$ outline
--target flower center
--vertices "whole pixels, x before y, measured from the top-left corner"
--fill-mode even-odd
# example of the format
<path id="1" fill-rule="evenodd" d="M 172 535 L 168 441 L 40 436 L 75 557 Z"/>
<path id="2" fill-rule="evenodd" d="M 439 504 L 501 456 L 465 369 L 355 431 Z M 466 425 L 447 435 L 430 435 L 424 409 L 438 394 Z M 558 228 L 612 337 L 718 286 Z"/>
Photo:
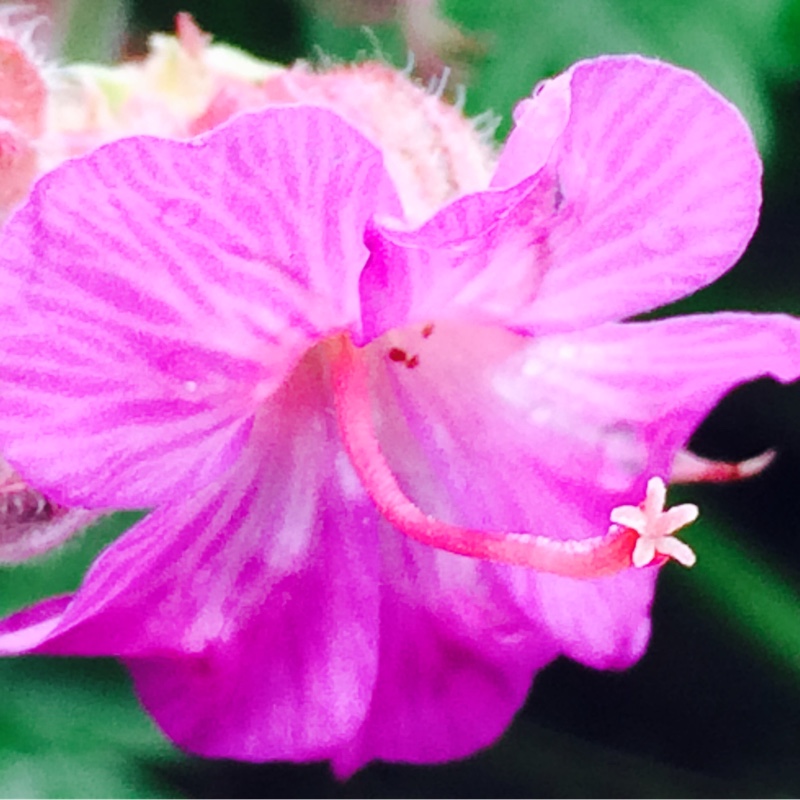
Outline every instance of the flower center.
<path id="1" fill-rule="evenodd" d="M 604 535 L 583 540 L 565 541 L 531 533 L 475 530 L 444 522 L 424 513 L 403 492 L 382 451 L 373 427 L 367 363 L 346 334 L 328 339 L 324 344 L 330 366 L 337 419 L 345 448 L 362 484 L 381 513 L 390 523 L 412 539 L 449 552 L 495 562 L 532 568 L 544 572 L 575 578 L 591 579 L 613 575 L 633 566 L 640 567 L 652 563 L 661 564 L 670 556 L 690 567 L 695 558 L 688 547 L 670 535 L 697 517 L 697 507 L 686 505 L 663 511 L 665 488 L 660 477 L 649 480 L 647 497 L 640 507 L 622 506 L 612 511 L 609 529 Z"/>

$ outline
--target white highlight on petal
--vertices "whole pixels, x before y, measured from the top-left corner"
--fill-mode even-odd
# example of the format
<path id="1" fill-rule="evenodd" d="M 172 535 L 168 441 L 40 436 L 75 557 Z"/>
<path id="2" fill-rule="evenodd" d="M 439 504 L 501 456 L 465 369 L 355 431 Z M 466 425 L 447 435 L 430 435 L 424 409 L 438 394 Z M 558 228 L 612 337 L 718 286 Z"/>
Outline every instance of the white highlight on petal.
<path id="1" fill-rule="evenodd" d="M 697 519 L 700 510 L 693 504 L 684 504 L 665 510 L 666 488 L 664 481 L 659 477 L 653 477 L 648 481 L 645 500 L 638 506 L 620 506 L 613 509 L 610 516 L 611 522 L 634 531 L 640 535 L 632 555 L 632 562 L 635 567 L 642 567 L 648 565 L 659 555 L 674 559 L 686 567 L 692 567 L 696 561 L 696 556 L 689 546 L 674 537 L 674 533 Z"/>

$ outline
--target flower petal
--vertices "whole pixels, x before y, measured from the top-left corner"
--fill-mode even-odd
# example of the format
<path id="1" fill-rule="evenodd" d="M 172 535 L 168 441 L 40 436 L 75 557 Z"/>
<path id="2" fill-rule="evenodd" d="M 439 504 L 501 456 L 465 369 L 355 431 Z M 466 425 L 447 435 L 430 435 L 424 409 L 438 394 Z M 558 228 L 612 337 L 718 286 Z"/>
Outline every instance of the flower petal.
<path id="1" fill-rule="evenodd" d="M 496 188 L 512 186 L 539 171 L 548 161 L 553 148 L 562 135 L 570 117 L 572 69 L 553 79 L 541 82 L 535 89 L 532 97 L 519 102 L 514 111 L 514 126 L 502 150 L 491 185 Z"/>
<path id="2" fill-rule="evenodd" d="M 600 58 L 578 64 L 523 104 L 492 189 L 458 198 L 415 231 L 384 222 L 371 227 L 367 241 L 372 253 L 360 285 L 368 340 L 396 327 L 435 320 L 501 324 L 511 329 L 538 333 L 574 329 L 651 309 L 699 289 L 729 268 L 743 251 L 756 226 L 760 204 L 760 162 L 751 135 L 739 112 L 692 73 L 655 61 L 630 56 Z"/>
<path id="3" fill-rule="evenodd" d="M 433 763 L 462 758 L 493 743 L 503 733 L 526 698 L 534 673 L 557 655 L 557 647 L 549 633 L 522 613 L 493 565 L 428 548 L 402 536 L 384 524 L 381 540 L 382 561 L 381 628 L 378 677 L 367 717 L 357 736 L 333 756 L 335 773 L 345 778 L 372 759 L 418 763 Z"/>
<path id="4" fill-rule="evenodd" d="M 206 756 L 258 761 L 278 759 L 298 761 L 325 758 L 357 732 L 368 708 L 377 669 L 378 629 L 374 530 L 375 520 L 368 503 L 351 504 L 333 486 L 320 491 L 311 531 L 283 530 L 281 539 L 299 533 L 310 538 L 308 559 L 296 573 L 282 576 L 265 565 L 260 572 L 252 563 L 234 591 L 260 594 L 260 602 L 248 609 L 208 608 L 185 635 L 202 636 L 205 642 L 197 652 L 163 657 L 126 659 L 142 702 L 170 738 L 189 751 Z"/>
<path id="5" fill-rule="evenodd" d="M 562 197 L 548 242 L 547 262 L 535 305 L 514 320 L 515 326 L 533 330 L 574 329 L 588 324 L 621 319 L 659 306 L 696 291 L 730 268 L 742 253 L 757 224 L 760 201 L 761 164 L 750 132 L 739 111 L 691 72 L 637 56 L 612 56 L 581 62 L 570 69 L 570 118 L 547 163 Z M 521 115 L 518 125 L 526 128 L 531 112 Z"/>
<path id="6" fill-rule="evenodd" d="M 612 508 L 640 498 L 644 485 L 636 472 L 618 481 L 616 457 L 622 457 L 626 466 L 628 456 L 615 445 L 607 455 L 601 443 L 608 432 L 590 427 L 577 414 L 592 395 L 582 397 L 580 407 L 564 403 L 564 420 L 555 418 L 564 400 L 547 385 L 538 390 L 535 378 L 527 378 L 525 403 L 508 396 L 509 384 L 522 379 L 518 360 L 532 342 L 498 329 L 437 326 L 428 339 L 392 334 L 390 341 L 419 357 L 414 370 L 382 358 L 375 366 L 379 438 L 388 461 L 408 496 L 425 512 L 452 523 L 495 531 L 527 531 L 560 539 L 581 539 L 606 533 Z M 656 572 L 651 570 L 594 581 L 571 580 L 514 567 L 486 565 L 527 617 L 532 628 L 553 637 L 562 653 L 599 666 L 626 665 L 642 655 L 649 633 L 649 611 Z M 644 462 L 634 466 L 647 473 L 647 460 L 655 461 L 659 456 L 644 451 Z M 606 422 L 613 434 L 619 421 L 615 414 Z M 599 483 L 606 473 L 613 479 L 610 485 Z"/>
<path id="7" fill-rule="evenodd" d="M 3 396 L 0 449 L 29 481 L 65 505 L 145 507 L 193 492 L 215 480 L 232 463 L 246 439 L 257 403 L 277 387 L 309 344 L 332 330 L 358 328 L 358 276 L 367 257 L 361 234 L 382 193 L 391 192 L 378 150 L 334 114 L 320 109 L 292 107 L 245 115 L 204 137 L 186 143 L 142 137 L 114 142 L 86 157 L 68 162 L 41 180 L 29 201 L 7 224 L 0 239 L 0 325 L 0 386 Z"/>
<path id="8" fill-rule="evenodd" d="M 271 401 L 252 442 L 229 477 L 186 502 L 157 510 L 105 551 L 87 575 L 83 585 L 44 639 L 21 627 L 18 615 L 5 622 L 0 648 L 33 642 L 38 653 L 119 656 L 130 665 L 142 702 L 169 736 L 182 746 L 203 755 L 251 760 L 322 758 L 355 734 L 366 714 L 377 668 L 378 628 L 378 551 L 375 513 L 340 451 L 333 419 L 324 411 L 325 392 L 317 373 L 297 376 Z"/>
<path id="9" fill-rule="evenodd" d="M 37 648 L 48 640 L 52 632 L 59 626 L 65 611 L 69 606 L 73 595 L 62 595 L 50 598 L 9 616 L 0 622 L 0 655 L 15 655 L 35 652 Z"/>
<path id="10" fill-rule="evenodd" d="M 480 192 L 460 197 L 416 230 L 401 229 L 395 224 L 377 223 L 369 228 L 366 241 L 372 253 L 361 278 L 361 295 L 365 340 L 371 340 L 394 328 L 435 319 L 442 321 L 495 322 L 523 312 L 535 296 L 541 280 L 544 256 L 542 251 L 556 200 L 555 188 L 546 175 L 529 179 L 508 189 Z"/>
<path id="11" fill-rule="evenodd" d="M 649 477 L 666 474 L 674 456 L 721 395 L 742 381 L 768 374 L 786 382 L 800 376 L 800 321 L 780 316 L 717 314 L 646 323 L 611 324 L 581 332 L 530 339 L 493 329 L 439 326 L 425 338 L 418 329 L 395 333 L 374 343 L 374 385 L 379 401 L 376 411 L 382 448 L 405 493 L 425 512 L 452 523 L 492 530 L 525 531 L 562 539 L 582 539 L 606 532 L 612 508 L 641 501 Z M 642 654 L 649 632 L 649 610 L 656 570 L 632 570 L 616 577 L 595 581 L 580 581 L 497 567 L 532 620 L 547 625 L 567 655 L 597 667 L 622 667 Z M 388 358 L 387 348 L 399 347 L 416 360 L 414 369 Z"/>

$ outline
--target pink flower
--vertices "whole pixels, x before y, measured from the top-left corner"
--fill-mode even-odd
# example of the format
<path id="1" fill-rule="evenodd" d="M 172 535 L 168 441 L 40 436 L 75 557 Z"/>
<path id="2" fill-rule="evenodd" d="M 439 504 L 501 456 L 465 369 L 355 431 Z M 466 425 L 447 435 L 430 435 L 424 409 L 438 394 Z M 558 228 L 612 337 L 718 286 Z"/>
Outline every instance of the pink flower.
<path id="1" fill-rule="evenodd" d="M 428 763 L 464 756 L 496 740 L 520 706 L 537 671 L 560 653 L 597 668 L 627 667 L 645 650 L 656 567 L 667 554 L 692 560 L 670 535 L 694 515 L 691 506 L 662 514 L 663 482 L 690 435 L 722 394 L 741 381 L 766 374 L 787 382 L 800 376 L 800 321 L 784 316 L 725 313 L 648 322 L 618 322 L 699 289 L 733 265 L 756 228 L 761 164 L 740 114 L 690 72 L 637 57 L 608 57 L 580 63 L 523 101 L 489 187 L 457 198 L 417 228 L 409 227 L 378 148 L 331 110 L 297 104 L 242 116 L 188 143 L 143 137 L 115 142 L 46 174 L 3 230 L 0 245 L 0 449 L 32 485 L 62 507 L 156 509 L 100 556 L 73 597 L 55 597 L 6 619 L 0 628 L 2 651 L 117 656 L 129 665 L 143 703 L 173 740 L 196 753 L 245 759 L 328 759 L 345 775 L 372 758 Z M 684 454 L 681 474 L 695 477 L 707 467 Z"/>

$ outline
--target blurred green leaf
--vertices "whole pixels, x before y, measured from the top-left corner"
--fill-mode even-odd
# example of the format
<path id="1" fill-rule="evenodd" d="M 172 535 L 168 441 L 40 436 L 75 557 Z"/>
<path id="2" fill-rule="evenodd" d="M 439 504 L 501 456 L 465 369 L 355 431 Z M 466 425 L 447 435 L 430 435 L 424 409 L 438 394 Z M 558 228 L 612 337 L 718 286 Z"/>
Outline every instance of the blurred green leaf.
<path id="1" fill-rule="evenodd" d="M 367 59 L 379 59 L 395 65 L 399 68 L 404 68 L 409 60 L 409 55 L 398 26 L 393 23 L 369 26 L 338 24 L 330 17 L 324 14 L 313 14 L 308 17 L 306 25 L 306 38 L 312 57 L 324 64 L 328 60 L 360 61 Z"/>
<path id="2" fill-rule="evenodd" d="M 535 82 L 564 68 L 577 59 L 605 53 L 636 52 L 665 59 L 697 71 L 738 106 L 748 118 L 764 151 L 771 147 L 773 119 L 762 88 L 772 77 L 796 71 L 797 61 L 785 32 L 787 2 L 780 0 L 762 3 L 722 0 L 669 0 L 657 3 L 642 3 L 637 0 L 566 0 L 557 4 L 542 0 L 508 0 L 500 6 L 469 0 L 450 0 L 444 5 L 454 18 L 475 32 L 489 31 L 497 45 L 490 48 L 479 79 L 468 95 L 468 109 L 475 113 L 490 107 L 503 114 L 507 124 L 509 111 L 517 100 L 529 94 Z M 783 47 L 776 33 L 782 33 Z"/>
<path id="3" fill-rule="evenodd" d="M 503 775 L 510 775 L 527 787 L 536 786 L 546 794 L 558 797 L 696 797 L 731 796 L 733 787 L 724 781 L 677 768 L 656 760 L 609 748 L 568 734 L 555 732 L 522 719 L 514 723 L 513 736 L 508 734 L 487 758 L 501 780 Z"/>
<path id="4" fill-rule="evenodd" d="M 0 659 L 0 685 L 3 691 L 0 706 L 0 797 L 151 797 L 165 794 L 165 786 L 156 776 L 155 766 L 173 759 L 173 750 L 137 702 L 122 667 L 110 661 L 27 657 Z M 142 515 L 128 512 L 110 516 L 57 551 L 32 562 L 0 570 L 0 610 L 4 615 L 41 598 L 75 589 L 95 555 Z"/>
<path id="5" fill-rule="evenodd" d="M 0 684 L 3 688 L 3 701 L 0 705 L 0 797 L 143 797 L 164 796 L 166 787 L 157 775 L 173 757 L 173 751 L 137 703 L 120 666 L 110 662 L 27 657 L 0 660 Z"/>
<path id="6" fill-rule="evenodd" d="M 445 0 L 444 7 L 449 16 L 486 45 L 486 54 L 467 93 L 467 111 L 475 115 L 491 109 L 503 117 L 498 134 L 504 135 L 510 124 L 510 113 L 515 103 L 529 94 L 537 81 L 559 72 L 578 59 L 605 53 L 635 52 L 661 58 L 697 71 L 742 110 L 752 127 L 764 153 L 772 147 L 774 120 L 764 88 L 773 82 L 797 76 L 800 63 L 800 11 L 797 3 L 778 0 L 756 3 L 741 0 L 669 0 L 657 3 L 643 3 L 638 0 L 565 0 L 556 4 L 547 0 L 506 0 L 500 5 L 479 0 Z M 356 29 L 336 26 L 326 16 L 316 15 L 309 20 L 309 42 L 331 56 L 348 59 L 376 54 L 364 34 Z M 374 31 L 382 50 L 396 66 L 404 67 L 407 57 L 396 27 L 386 25 Z"/>
<path id="7" fill-rule="evenodd" d="M 90 61 L 105 63 L 116 60 L 120 51 L 128 17 L 126 0 L 71 0 L 63 6 L 66 19 L 66 32 L 62 43 L 60 56 L 67 62 Z"/>
<path id="8" fill-rule="evenodd" d="M 791 679 L 791 685 L 797 687 L 800 676 L 800 593 L 787 576 L 783 574 L 760 553 L 745 547 L 735 530 L 713 514 L 705 513 L 687 532 L 686 538 L 697 553 L 699 563 L 690 571 L 674 571 L 669 580 L 674 590 L 690 592 L 724 624 L 746 642 L 752 650 Z"/>
<path id="9" fill-rule="evenodd" d="M 57 753 L 14 753 L 8 762 L 0 761 L 0 798 L 64 798 L 75 797 L 98 798 L 122 797 L 131 798 L 164 796 L 166 792 L 156 783 L 151 784 L 143 779 L 123 760 L 106 755 L 101 761 L 96 758 L 76 759 Z"/>
<path id="10" fill-rule="evenodd" d="M 124 512 L 110 515 L 57 550 L 23 564 L 0 567 L 0 614 L 7 614 L 45 597 L 72 591 L 78 587 L 85 572 L 97 554 L 124 531 L 141 518 L 142 514 L 135 512 Z"/>

